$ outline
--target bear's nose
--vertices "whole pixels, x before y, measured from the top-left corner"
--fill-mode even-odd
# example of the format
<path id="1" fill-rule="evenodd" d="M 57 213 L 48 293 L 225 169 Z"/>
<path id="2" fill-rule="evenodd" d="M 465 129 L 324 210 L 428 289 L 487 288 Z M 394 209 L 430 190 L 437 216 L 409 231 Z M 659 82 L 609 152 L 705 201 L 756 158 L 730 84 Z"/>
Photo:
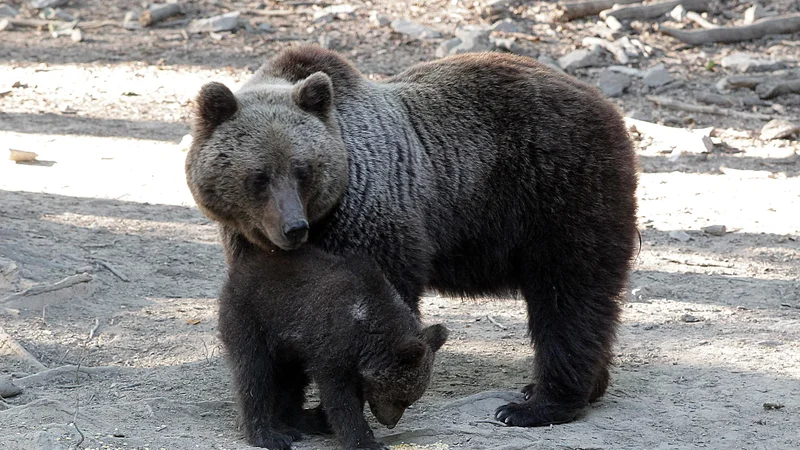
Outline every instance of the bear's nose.
<path id="1" fill-rule="evenodd" d="M 300 242 L 304 241 L 307 236 L 309 226 L 307 220 L 296 220 L 298 221 L 291 222 L 284 225 L 283 230 L 284 236 L 289 240 L 293 242 Z"/>

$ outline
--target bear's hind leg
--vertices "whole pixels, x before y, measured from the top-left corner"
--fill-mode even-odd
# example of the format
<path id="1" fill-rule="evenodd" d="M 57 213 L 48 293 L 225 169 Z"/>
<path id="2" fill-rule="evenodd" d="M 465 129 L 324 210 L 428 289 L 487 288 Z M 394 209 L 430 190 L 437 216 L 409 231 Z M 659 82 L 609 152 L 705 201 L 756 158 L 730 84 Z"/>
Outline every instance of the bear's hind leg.
<path id="1" fill-rule="evenodd" d="M 610 295 L 608 286 L 587 286 L 585 277 L 577 277 L 571 280 L 562 275 L 557 283 L 537 283 L 535 287 L 522 288 L 528 307 L 530 335 L 535 348 L 533 382 L 524 389 L 525 401 L 521 403 L 512 403 L 497 408 L 496 417 L 509 425 L 528 427 L 562 423 L 574 420 L 584 407 L 604 394 L 608 383 L 608 368 L 611 358 L 616 326 L 620 312 L 617 295 Z"/>

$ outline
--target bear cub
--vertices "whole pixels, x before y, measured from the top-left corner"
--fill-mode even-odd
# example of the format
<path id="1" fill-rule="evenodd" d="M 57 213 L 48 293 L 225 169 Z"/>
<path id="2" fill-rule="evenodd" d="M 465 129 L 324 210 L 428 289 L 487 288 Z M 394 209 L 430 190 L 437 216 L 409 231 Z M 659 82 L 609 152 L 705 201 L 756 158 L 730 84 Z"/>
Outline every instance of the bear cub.
<path id="1" fill-rule="evenodd" d="M 408 406 L 420 398 L 429 385 L 435 353 L 445 342 L 449 331 L 441 324 L 422 328 L 417 317 L 374 265 L 365 258 L 333 256 L 308 245 L 289 252 L 275 247 L 270 253 L 257 250 L 247 241 L 229 236 L 228 277 L 220 296 L 219 331 L 229 359 L 240 410 L 240 423 L 249 444 L 276 450 L 290 449 L 292 441 L 300 438 L 300 433 L 324 433 L 333 431 L 345 449 L 389 449 L 375 438 L 363 414 L 364 403 L 368 402 L 375 419 L 392 429 Z M 306 388 L 312 379 L 317 383 L 321 405 L 314 409 L 303 409 Z"/>

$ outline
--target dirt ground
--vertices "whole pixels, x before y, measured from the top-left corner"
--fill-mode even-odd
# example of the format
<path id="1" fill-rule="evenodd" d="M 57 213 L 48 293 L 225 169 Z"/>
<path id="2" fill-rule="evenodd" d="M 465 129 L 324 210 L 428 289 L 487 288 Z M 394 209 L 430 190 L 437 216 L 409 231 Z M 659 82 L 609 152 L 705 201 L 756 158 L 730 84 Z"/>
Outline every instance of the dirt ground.
<path id="1" fill-rule="evenodd" d="M 435 50 L 457 24 L 492 22 L 480 14 L 482 2 L 442 1 L 423 2 L 348 2 L 358 7 L 353 17 L 314 26 L 312 16 L 243 16 L 253 27 L 266 20 L 275 28 L 271 34 L 242 29 L 218 40 L 206 34 L 182 36 L 183 22 L 134 32 L 113 25 L 84 30 L 83 43 L 25 27 L 0 33 L 0 148 L 37 152 L 34 164 L 0 160 L 0 390 L 12 380 L 23 392 L 0 400 L 0 449 L 235 449 L 247 447 L 235 428 L 230 378 L 216 333 L 216 298 L 225 268 L 214 225 L 198 212 L 185 185 L 183 166 L 190 100 L 205 81 L 218 80 L 234 88 L 244 82 L 261 61 L 286 46 L 327 39 L 374 79 L 390 75 L 415 62 L 433 59 Z M 657 122 L 692 128 L 715 127 L 711 152 L 676 155 L 669 146 L 635 135 L 641 161 L 639 221 L 644 244 L 635 265 L 619 335 L 610 391 L 575 423 L 534 429 L 506 428 L 490 421 L 494 408 L 515 397 L 527 380 L 533 353 L 527 340 L 524 304 L 519 299 L 464 300 L 432 296 L 421 301 L 426 322 L 446 324 L 452 336 L 438 356 L 432 387 L 393 430 L 382 429 L 370 418 L 378 436 L 396 449 L 681 449 L 685 448 L 800 449 L 800 143 L 794 138 L 761 141 L 758 133 L 766 121 L 661 109 L 645 99 L 649 89 L 636 80 L 624 95 L 614 99 L 621 111 Z M 739 44 L 685 47 L 646 24 L 635 34 L 654 51 L 630 65 L 644 69 L 661 61 L 680 83 L 663 94 L 688 102 L 733 71 L 706 64 L 738 51 L 787 61 L 789 71 L 800 58 L 799 35 L 779 35 Z M 558 58 L 579 45 L 597 18 L 554 23 L 555 2 L 528 2 L 507 11 L 537 40 L 520 39 L 521 53 Z M 393 18 L 408 16 L 444 32 L 444 39 L 415 40 L 369 23 L 371 10 Z M 726 93 L 740 111 L 774 113 L 798 121 L 800 95 L 785 95 L 754 106 L 742 106 L 752 91 L 741 89 Z M 61 9 L 84 20 L 119 20 L 135 3 L 73 0 Z M 248 8 L 296 8 L 300 2 L 197 2 L 189 4 L 186 17 L 194 18 Z M 714 2 L 713 18 L 740 17 L 748 4 L 736 1 Z M 788 0 L 761 3 L 771 12 L 786 14 L 800 11 L 800 6 Z M 296 449 L 335 449 L 333 439 L 312 438 L 296 443 Z M 76 285 L 31 295 L 14 294 L 66 280 Z M 575 71 L 578 78 L 594 84 L 602 68 Z M 709 225 L 725 225 L 728 232 L 719 237 L 701 230 Z M 19 2 L 9 2 L 25 16 L 33 14 Z"/>

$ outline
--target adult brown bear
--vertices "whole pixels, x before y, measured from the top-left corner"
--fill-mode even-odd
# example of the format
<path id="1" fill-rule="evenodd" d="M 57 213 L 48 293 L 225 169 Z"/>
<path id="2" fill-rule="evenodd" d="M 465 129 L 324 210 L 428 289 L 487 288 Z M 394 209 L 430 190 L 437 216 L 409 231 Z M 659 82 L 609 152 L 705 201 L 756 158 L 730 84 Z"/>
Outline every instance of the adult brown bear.
<path id="1" fill-rule="evenodd" d="M 339 54 L 312 46 L 290 48 L 266 63 L 236 94 L 217 82 L 205 85 L 198 96 L 194 136 L 186 167 L 188 184 L 201 210 L 222 224 L 226 235 L 239 236 L 266 250 L 273 244 L 291 250 L 307 242 L 333 254 L 364 254 L 374 259 L 405 301 L 415 309 L 425 287 L 463 296 L 502 295 L 520 291 L 527 302 L 530 335 L 535 346 L 533 383 L 525 388 L 526 401 L 499 407 L 497 418 L 513 426 L 535 426 L 572 421 L 587 403 L 605 394 L 621 296 L 625 288 L 635 246 L 636 226 L 636 157 L 619 113 L 595 89 L 527 58 L 502 54 L 467 54 L 418 65 L 385 81 L 372 83 Z"/>

